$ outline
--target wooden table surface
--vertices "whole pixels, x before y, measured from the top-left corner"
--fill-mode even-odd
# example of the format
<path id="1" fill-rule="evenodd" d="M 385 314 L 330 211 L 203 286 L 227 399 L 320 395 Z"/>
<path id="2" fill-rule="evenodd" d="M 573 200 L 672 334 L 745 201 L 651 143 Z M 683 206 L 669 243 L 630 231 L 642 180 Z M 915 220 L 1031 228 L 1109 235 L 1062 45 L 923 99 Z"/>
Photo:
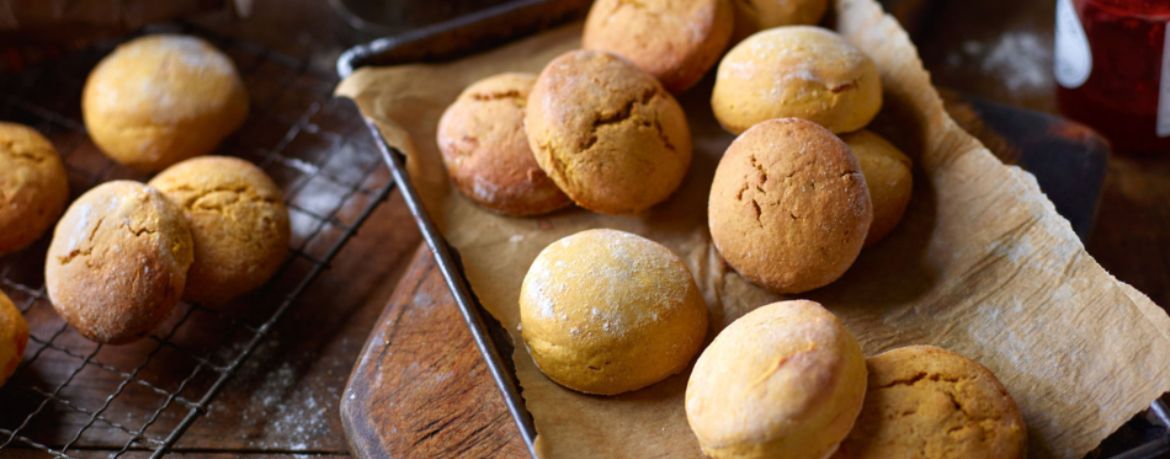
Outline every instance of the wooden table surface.
<path id="1" fill-rule="evenodd" d="M 343 387 L 370 332 L 378 321 L 391 320 L 419 333 L 395 335 L 395 346 L 403 351 L 391 361 L 416 383 L 398 399 L 378 401 L 414 421 L 393 432 L 392 445 L 416 446 L 407 457 L 451 457 L 522 456 L 523 447 L 464 325 L 425 250 L 418 251 L 420 236 L 398 193 L 381 206 L 308 293 L 281 322 L 273 335 L 222 393 L 208 416 L 199 420 L 178 443 L 175 458 L 346 456 L 350 454 L 339 415 Z M 915 31 L 915 39 L 937 85 L 1017 105 L 1055 113 L 1051 67 L 1053 1 L 1010 0 L 965 1 L 941 0 Z M 1161 156 L 1136 157 L 1117 153 L 1111 158 L 1097 222 L 1087 250 L 1120 279 L 1132 284 L 1162 306 L 1170 302 L 1170 152 Z M 334 19 L 325 0 L 302 1 L 258 0 L 252 20 L 229 24 L 213 17 L 200 22 L 208 27 L 311 61 L 316 68 L 331 69 L 339 51 L 360 38 Z M 33 451 L 17 451 L 10 457 L 43 457 Z M 105 456 L 107 452 L 83 451 L 81 455 Z M 445 335 L 444 342 L 418 339 Z"/>

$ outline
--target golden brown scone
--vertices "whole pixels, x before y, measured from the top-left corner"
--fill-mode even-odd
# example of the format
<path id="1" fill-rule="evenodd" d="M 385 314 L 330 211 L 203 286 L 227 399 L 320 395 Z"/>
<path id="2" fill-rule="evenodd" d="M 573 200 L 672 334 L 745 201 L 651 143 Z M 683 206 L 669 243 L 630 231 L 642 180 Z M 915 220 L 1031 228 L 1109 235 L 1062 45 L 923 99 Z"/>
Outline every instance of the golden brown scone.
<path id="1" fill-rule="evenodd" d="M 22 249 L 37 240 L 56 220 L 64 209 L 69 197 L 68 179 L 60 156 L 51 143 L 37 131 L 24 125 L 0 122 L 0 256 Z"/>
<path id="2" fill-rule="evenodd" d="M 857 159 L 867 183 L 873 205 L 873 221 L 869 229 L 864 245 L 868 247 L 888 235 L 901 221 L 912 194 L 912 162 L 907 156 L 883 138 L 867 130 L 862 130 L 841 136 Z"/>
<path id="3" fill-rule="evenodd" d="M 598 0 L 593 4 L 586 20 L 582 42 L 583 49 L 607 51 L 624 57 L 659 80 L 668 91 L 678 94 L 693 86 L 718 60 L 727 46 L 732 32 L 734 16 L 730 0 L 643 0 L 636 2 L 624 0 Z"/>
<path id="4" fill-rule="evenodd" d="M 22 359 L 29 337 L 29 330 L 25 320 L 20 312 L 4 292 L 0 290 L 0 386 L 1 388 L 14 373 Z"/>
<path id="5" fill-rule="evenodd" d="M 88 77 L 83 93 L 82 106 L 85 124 L 95 144 L 108 156 L 121 163 L 143 171 L 156 171 L 187 158 L 210 153 L 225 138 L 239 127 L 246 118 L 249 102 L 244 86 L 231 59 L 200 38 L 178 35 L 149 35 L 120 45 L 95 68 Z"/>
<path id="6" fill-rule="evenodd" d="M 799 25 L 814 25 L 820 22 L 828 8 L 829 0 L 733 0 L 735 11 L 735 29 L 732 41 L 737 42 L 761 30 L 784 26 Z"/>
<path id="7" fill-rule="evenodd" d="M 528 96 L 536 80 L 536 75 L 519 73 L 505 73 L 481 80 L 466 88 L 454 103 L 447 108 L 440 120 L 437 131 L 437 140 L 447 171 L 458 190 L 478 205 L 499 213 L 515 216 L 527 216 L 547 213 L 569 206 L 572 202 L 540 168 L 529 146 L 523 123 Z"/>
<path id="8" fill-rule="evenodd" d="M 737 138 L 726 151 L 716 170 L 709 199 L 708 218 L 713 242 L 727 262 L 743 276 L 758 285 L 779 293 L 798 293 L 824 286 L 838 279 L 852 264 L 860 252 L 872 218 L 872 206 L 865 179 L 856 160 L 843 141 L 819 125 L 796 117 L 762 122 Z"/>
<path id="9" fill-rule="evenodd" d="M 911 457 L 923 459 L 1022 459 L 1026 452 L 1026 428 L 1016 405 L 1006 390 L 991 372 L 977 362 L 955 353 L 931 346 L 911 346 L 893 350 L 868 359 L 868 394 L 855 428 L 841 445 L 834 459 L 891 458 Z"/>
<path id="10" fill-rule="evenodd" d="M 714 459 L 737 458 L 823 459 L 833 452 L 850 431 L 861 408 L 866 390 L 865 358 L 858 342 L 831 313 L 814 301 L 796 300 L 775 303 L 761 307 L 736 320 L 719 334 L 697 360 L 686 389 L 685 404 L 688 421 L 706 455 Z"/>
<path id="11" fill-rule="evenodd" d="M 726 130 L 737 134 L 764 120 L 788 117 L 798 117 L 821 124 L 835 133 L 850 132 L 864 127 L 879 111 L 882 101 L 882 88 L 877 68 L 870 58 L 839 35 L 823 28 L 808 26 L 789 26 L 758 32 L 732 48 L 720 63 L 711 100 L 714 114 Z"/>
<path id="12" fill-rule="evenodd" d="M 681 260 L 666 247 L 637 235 L 609 229 L 583 231 L 561 239 L 545 248 L 532 264 L 523 282 L 520 297 L 521 326 L 523 338 L 538 367 L 551 379 L 568 388 L 591 394 L 612 395 L 642 388 L 683 370 L 701 346 L 707 330 L 707 311 L 705 302 L 691 274 Z"/>
<path id="13" fill-rule="evenodd" d="M 580 50 L 566 53 L 556 58 L 545 67 L 530 95 L 525 124 L 530 146 L 540 166 L 567 195 L 580 206 L 593 211 L 610 214 L 637 214 L 666 199 L 681 183 L 692 158 L 692 142 L 685 115 L 676 100 L 651 76 L 624 59 L 607 52 Z"/>
<path id="14" fill-rule="evenodd" d="M 220 304 L 261 286 L 277 271 L 286 257 L 290 239 L 289 215 L 279 188 L 261 169 L 244 160 L 230 157 L 210 156 L 189 159 L 166 169 L 149 182 L 180 208 L 189 223 L 194 243 L 194 262 L 189 269 L 183 300 Z"/>
<path id="15" fill-rule="evenodd" d="M 56 227 L 45 265 L 45 281 L 49 296 L 58 313 L 83 336 L 96 342 L 115 344 L 131 342 L 145 336 L 168 316 L 179 302 L 193 257 L 191 232 L 179 208 L 171 203 L 155 188 L 134 181 L 112 181 L 100 185 L 88 191 L 71 204 Z"/>

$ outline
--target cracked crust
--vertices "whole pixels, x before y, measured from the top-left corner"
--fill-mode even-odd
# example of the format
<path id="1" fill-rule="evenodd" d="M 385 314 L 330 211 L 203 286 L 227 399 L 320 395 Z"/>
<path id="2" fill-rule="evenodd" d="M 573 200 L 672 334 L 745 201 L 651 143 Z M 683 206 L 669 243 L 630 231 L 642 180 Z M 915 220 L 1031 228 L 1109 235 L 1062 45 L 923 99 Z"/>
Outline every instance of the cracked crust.
<path id="1" fill-rule="evenodd" d="M 761 30 L 784 26 L 801 25 L 814 25 L 818 23 L 828 10 L 829 0 L 732 0 L 735 11 L 734 20 L 735 26 L 733 36 L 733 42 L 738 42 L 751 35 Z"/>
<path id="2" fill-rule="evenodd" d="M 528 95 L 536 80 L 536 75 L 517 73 L 506 73 L 487 78 L 470 85 L 444 113 L 438 124 L 437 140 L 448 174 L 459 191 L 480 206 L 502 214 L 514 216 L 529 216 L 548 213 L 565 207 L 573 203 L 540 168 L 529 146 L 523 124 Z"/>
<path id="3" fill-rule="evenodd" d="M 798 293 L 824 286 L 838 279 L 852 264 L 860 252 L 872 218 L 872 207 L 865 179 L 856 160 L 845 144 L 827 130 L 807 120 L 788 118 L 760 123 L 737 138 L 723 155 L 715 174 L 709 200 L 708 219 L 713 241 L 728 264 L 753 283 L 779 293 Z"/>
<path id="4" fill-rule="evenodd" d="M 902 218 L 912 195 L 913 179 L 911 170 L 912 162 L 907 156 L 883 138 L 867 130 L 862 130 L 841 136 L 854 154 L 866 179 L 873 205 L 873 222 L 870 227 L 864 245 L 871 246 L 889 234 L 898 224 Z"/>
<path id="5" fill-rule="evenodd" d="M 249 101 L 244 85 L 230 59 L 215 47 L 196 37 L 164 34 L 145 36 L 120 45 L 89 74 L 82 96 L 82 111 L 87 130 L 95 143 L 108 157 L 141 171 L 157 171 L 184 159 L 212 152 L 222 140 L 242 125 L 248 113 Z"/>
<path id="6" fill-rule="evenodd" d="M 591 394 L 612 395 L 639 389 L 681 372 L 701 347 L 708 328 L 706 304 L 690 272 L 680 258 L 660 244 L 637 235 L 610 229 L 582 231 L 553 243 L 544 249 L 529 268 L 521 288 L 519 304 L 522 336 L 536 364 L 551 379 L 571 389 Z"/>
<path id="7" fill-rule="evenodd" d="M 29 337 L 29 330 L 26 322 L 20 312 L 4 292 L 0 290 L 0 387 L 2 387 L 15 371 L 22 359 Z"/>
<path id="8" fill-rule="evenodd" d="M 221 304 L 262 285 L 277 272 L 286 257 L 290 239 L 289 215 L 279 188 L 262 170 L 247 161 L 230 157 L 207 156 L 190 159 L 179 163 L 158 174 L 149 184 L 159 190 L 172 202 L 179 206 L 189 223 L 194 243 L 194 261 L 188 273 L 183 300 Z"/>
<path id="9" fill-rule="evenodd" d="M 716 63 L 728 44 L 733 26 L 733 12 L 729 0 L 704 0 L 696 1 L 674 0 L 599 0 L 593 4 L 586 20 L 582 42 L 583 49 L 608 51 L 623 56 L 659 80 L 667 90 L 678 95 L 695 84 Z"/>
<path id="10" fill-rule="evenodd" d="M 45 264 L 45 279 L 49 296 L 58 313 L 83 336 L 96 342 L 116 344 L 130 342 L 144 337 L 156 326 L 168 317 L 180 300 L 193 259 L 191 232 L 180 210 L 153 187 L 130 181 L 111 181 L 93 188 L 74 201 L 57 224 Z"/>
<path id="11" fill-rule="evenodd" d="M 688 421 L 706 455 L 712 458 L 759 458 L 824 459 L 846 437 L 861 409 L 866 390 L 866 370 L 864 356 L 857 340 L 832 314 L 815 301 L 797 300 L 774 303 L 758 308 L 735 321 L 718 335 L 697 360 L 686 389 L 685 405 Z"/>
<path id="12" fill-rule="evenodd" d="M 67 176 L 59 154 L 48 140 L 34 129 L 20 124 L 0 122 L 0 256 L 22 249 L 39 239 L 61 214 L 68 200 L 69 192 Z"/>
<path id="13" fill-rule="evenodd" d="M 868 56 L 834 32 L 822 28 L 809 26 L 790 26 L 767 30 L 751 36 L 731 49 L 720 63 L 711 100 L 713 112 L 725 129 L 737 134 L 764 120 L 789 117 L 803 118 L 818 123 L 835 133 L 850 132 L 866 126 L 879 111 L 882 103 L 881 81 L 876 66 Z"/>
<path id="14" fill-rule="evenodd" d="M 1024 458 L 1026 450 L 1026 431 L 1021 414 L 1007 391 L 991 372 L 977 362 L 955 353 L 932 346 L 911 346 L 893 350 L 868 359 L 869 389 L 857 426 L 842 444 L 834 459 L 854 459 L 904 457 L 928 459 Z"/>
<path id="15" fill-rule="evenodd" d="M 690 164 L 692 153 L 691 138 L 685 115 L 675 99 L 652 77 L 625 59 L 606 52 L 582 50 L 569 52 L 555 59 L 542 71 L 530 96 L 525 122 L 529 144 L 542 170 L 575 202 L 586 209 L 609 214 L 637 214 L 668 198 L 681 183 Z"/>

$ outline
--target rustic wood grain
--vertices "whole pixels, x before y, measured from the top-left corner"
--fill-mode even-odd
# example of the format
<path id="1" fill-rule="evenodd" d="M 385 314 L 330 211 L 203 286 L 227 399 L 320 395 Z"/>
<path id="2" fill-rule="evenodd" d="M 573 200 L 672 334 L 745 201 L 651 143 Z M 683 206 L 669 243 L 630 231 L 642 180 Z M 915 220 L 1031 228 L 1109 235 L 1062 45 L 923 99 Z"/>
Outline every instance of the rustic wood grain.
<path id="1" fill-rule="evenodd" d="M 365 458 L 431 458 L 525 457 L 527 453 L 499 392 L 427 247 L 420 246 L 411 265 L 376 324 L 357 362 L 341 402 L 341 412 L 353 453 Z"/>

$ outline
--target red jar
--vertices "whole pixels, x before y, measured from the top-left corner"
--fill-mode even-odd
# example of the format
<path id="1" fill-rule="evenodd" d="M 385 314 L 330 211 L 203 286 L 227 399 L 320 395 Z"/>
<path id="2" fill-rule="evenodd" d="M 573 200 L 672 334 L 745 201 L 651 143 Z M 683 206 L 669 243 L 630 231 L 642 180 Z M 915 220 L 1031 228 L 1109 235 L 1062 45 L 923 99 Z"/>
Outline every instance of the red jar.
<path id="1" fill-rule="evenodd" d="M 1055 74 L 1058 85 L 1057 99 L 1061 110 L 1066 116 L 1092 126 L 1109 138 L 1116 149 L 1147 152 L 1162 151 L 1170 152 L 1170 39 L 1165 32 L 1170 18 L 1170 0 L 1057 0 Z"/>

